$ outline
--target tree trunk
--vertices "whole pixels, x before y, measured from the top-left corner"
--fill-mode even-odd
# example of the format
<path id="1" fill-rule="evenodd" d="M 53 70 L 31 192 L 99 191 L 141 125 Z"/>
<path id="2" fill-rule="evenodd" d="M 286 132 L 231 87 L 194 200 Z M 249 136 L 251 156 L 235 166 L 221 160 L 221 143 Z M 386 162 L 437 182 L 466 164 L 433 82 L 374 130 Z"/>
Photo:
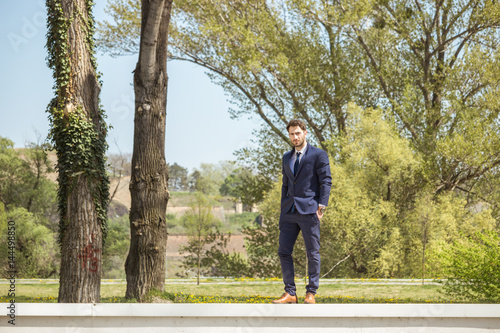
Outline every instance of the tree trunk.
<path id="1" fill-rule="evenodd" d="M 426 284 L 425 283 L 425 259 L 426 261 L 425 254 L 426 250 L 427 232 L 427 219 L 425 223 L 424 221 L 424 227 L 422 240 L 423 244 L 422 253 L 422 285 Z"/>
<path id="2" fill-rule="evenodd" d="M 166 224 L 166 209 L 169 196 L 167 185 L 168 175 L 165 157 L 165 142 L 167 82 L 167 74 L 166 70 L 168 29 L 172 0 L 143 0 L 141 10 L 142 14 L 141 35 L 139 58 L 134 74 L 135 106 L 134 144 L 132 160 L 132 171 L 130 184 L 131 200 L 130 220 L 131 236 L 130 250 L 125 265 L 127 280 L 126 298 L 135 298 L 142 303 L 151 289 L 164 290 L 167 233 Z"/>
<path id="3" fill-rule="evenodd" d="M 99 105 L 100 86 L 94 57 L 93 42 L 94 23 L 92 13 L 92 3 L 88 0 L 47 0 L 48 18 L 47 48 L 49 52 L 48 62 L 54 71 L 56 97 L 49 106 L 50 118 L 52 122 L 52 137 L 57 151 L 58 165 L 61 259 L 59 297 L 58 302 L 89 303 L 100 303 L 100 290 L 103 231 L 106 225 L 106 214 L 109 192 L 109 183 L 105 172 L 106 128 Z"/>
<path id="4" fill-rule="evenodd" d="M 201 261 L 201 248 L 198 249 L 197 258 L 197 285 L 201 284 L 200 283 L 200 279 Z M 201 244 L 201 241 L 200 242 Z"/>
<path id="5" fill-rule="evenodd" d="M 102 233 L 100 221 L 95 213 L 95 208 L 93 202 L 93 197 L 89 187 L 87 177 L 79 175 L 75 188 L 68 199 L 67 219 L 71 222 L 65 231 L 62 239 L 61 250 L 61 263 L 59 296 L 58 301 L 61 303 L 96 303 L 100 302 L 100 286 L 102 271 Z"/>

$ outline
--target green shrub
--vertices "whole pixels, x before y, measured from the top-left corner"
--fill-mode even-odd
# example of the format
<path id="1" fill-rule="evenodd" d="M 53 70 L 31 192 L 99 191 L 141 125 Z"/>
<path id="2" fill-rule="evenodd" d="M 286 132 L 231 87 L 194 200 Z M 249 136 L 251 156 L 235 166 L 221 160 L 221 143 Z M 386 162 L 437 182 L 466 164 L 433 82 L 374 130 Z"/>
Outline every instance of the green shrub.
<path id="1" fill-rule="evenodd" d="M 227 222 L 229 225 L 229 231 L 234 231 L 240 233 L 245 228 L 250 228 L 255 227 L 260 213 L 256 212 L 244 212 L 240 214 L 228 214 L 226 217 Z"/>
<path id="2" fill-rule="evenodd" d="M 444 273 L 447 278 L 443 283 L 444 292 L 458 300 L 471 301 L 487 301 L 500 302 L 500 238 L 497 232 L 491 231 L 481 233 L 478 232 L 469 237 L 466 237 L 460 241 L 456 241 L 451 247 L 444 251 L 444 260 L 445 262 Z"/>
<path id="3" fill-rule="evenodd" d="M 20 207 L 16 207 L 6 212 L 2 203 L 0 203 L 0 248 L 3 253 L 7 254 L 7 239 L 8 235 L 7 228 L 8 221 L 12 221 L 13 225 L 8 225 L 15 228 L 15 249 L 14 251 L 16 275 L 19 278 L 48 278 L 57 276 L 59 269 L 58 250 L 54 233 L 40 222 L 35 214 L 29 212 L 24 208 Z M 0 267 L 2 267 L 2 272 L 0 276 L 7 277 L 8 257 L 7 255 L 0 256 Z"/>
<path id="4" fill-rule="evenodd" d="M 103 252 L 103 278 L 112 279 L 125 278 L 124 264 L 127 256 L 130 244 L 130 234 L 129 217 L 128 214 L 121 217 L 110 219 L 108 223 L 108 233 L 106 243 Z"/>

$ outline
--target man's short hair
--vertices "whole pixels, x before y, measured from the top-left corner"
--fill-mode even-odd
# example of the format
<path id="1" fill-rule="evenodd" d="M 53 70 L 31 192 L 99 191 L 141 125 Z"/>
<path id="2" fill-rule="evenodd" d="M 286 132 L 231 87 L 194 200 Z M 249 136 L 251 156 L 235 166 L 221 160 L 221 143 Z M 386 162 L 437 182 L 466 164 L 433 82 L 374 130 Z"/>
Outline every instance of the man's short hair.
<path id="1" fill-rule="evenodd" d="M 290 127 L 294 127 L 297 126 L 303 130 L 304 131 L 306 131 L 306 126 L 304 122 L 298 119 L 293 119 L 291 120 L 290 120 L 286 128 L 288 133 Z"/>

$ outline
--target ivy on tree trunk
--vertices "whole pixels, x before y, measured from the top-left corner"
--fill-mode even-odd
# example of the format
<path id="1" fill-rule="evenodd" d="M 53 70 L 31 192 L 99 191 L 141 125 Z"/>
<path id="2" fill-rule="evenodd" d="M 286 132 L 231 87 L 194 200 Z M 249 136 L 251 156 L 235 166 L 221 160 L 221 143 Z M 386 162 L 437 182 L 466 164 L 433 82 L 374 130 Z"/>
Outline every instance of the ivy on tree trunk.
<path id="1" fill-rule="evenodd" d="M 53 70 L 55 97 L 48 106 L 48 110 L 51 127 L 50 135 L 57 153 L 58 189 L 58 206 L 60 218 L 59 229 L 59 240 L 61 247 L 61 264 L 60 273 L 59 302 L 66 303 L 95 303 L 100 301 L 100 291 L 102 248 L 106 233 L 107 218 L 106 214 L 109 197 L 109 182 L 105 169 L 105 160 L 107 126 L 104 121 L 104 115 L 99 102 L 100 85 L 94 53 L 94 19 L 92 15 L 93 2 L 88 0 L 46 0 L 48 14 L 47 21 L 48 31 L 47 36 L 48 64 Z"/>

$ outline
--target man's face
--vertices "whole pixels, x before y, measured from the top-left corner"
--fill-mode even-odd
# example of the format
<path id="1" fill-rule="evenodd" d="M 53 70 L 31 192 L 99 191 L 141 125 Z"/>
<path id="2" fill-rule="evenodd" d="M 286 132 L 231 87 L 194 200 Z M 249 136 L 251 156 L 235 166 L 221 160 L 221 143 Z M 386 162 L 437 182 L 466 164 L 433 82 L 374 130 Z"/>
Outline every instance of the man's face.
<path id="1" fill-rule="evenodd" d="M 294 147 L 301 149 L 304 145 L 307 132 L 306 130 L 302 130 L 299 126 L 293 126 L 289 128 L 289 137 Z"/>

